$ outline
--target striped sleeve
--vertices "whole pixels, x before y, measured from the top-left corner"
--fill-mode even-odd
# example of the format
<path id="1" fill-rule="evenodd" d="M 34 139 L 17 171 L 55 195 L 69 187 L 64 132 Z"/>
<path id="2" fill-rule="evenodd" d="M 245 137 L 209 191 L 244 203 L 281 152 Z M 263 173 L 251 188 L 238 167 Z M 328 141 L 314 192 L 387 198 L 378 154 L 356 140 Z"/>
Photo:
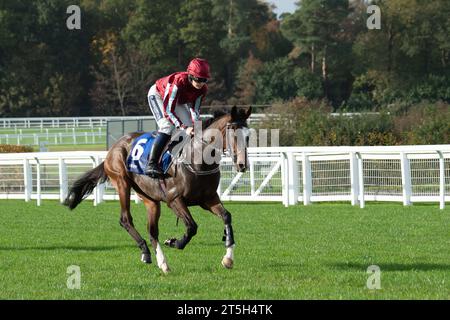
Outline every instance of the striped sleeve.
<path id="1" fill-rule="evenodd" d="M 175 125 L 176 128 L 181 127 L 181 123 L 180 119 L 176 116 L 174 112 L 176 104 L 178 97 L 178 87 L 174 84 L 172 84 L 168 83 L 164 94 L 163 103 L 164 115 L 171 123 Z"/>
<path id="2" fill-rule="evenodd" d="M 199 96 L 195 101 L 194 105 L 189 108 L 191 114 L 191 118 L 193 122 L 197 121 L 200 119 L 200 115 L 199 113 L 200 111 L 200 107 L 202 102 L 203 96 Z"/>

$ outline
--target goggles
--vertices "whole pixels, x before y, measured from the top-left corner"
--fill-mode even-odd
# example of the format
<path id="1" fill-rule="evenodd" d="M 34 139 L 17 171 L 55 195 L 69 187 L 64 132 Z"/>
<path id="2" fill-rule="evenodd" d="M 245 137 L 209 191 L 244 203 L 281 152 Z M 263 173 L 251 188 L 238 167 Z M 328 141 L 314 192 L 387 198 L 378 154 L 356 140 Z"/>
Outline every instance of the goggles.
<path id="1" fill-rule="evenodd" d="M 207 83 L 208 81 L 208 79 L 206 78 L 198 78 L 191 75 L 189 76 L 191 80 L 199 83 Z"/>

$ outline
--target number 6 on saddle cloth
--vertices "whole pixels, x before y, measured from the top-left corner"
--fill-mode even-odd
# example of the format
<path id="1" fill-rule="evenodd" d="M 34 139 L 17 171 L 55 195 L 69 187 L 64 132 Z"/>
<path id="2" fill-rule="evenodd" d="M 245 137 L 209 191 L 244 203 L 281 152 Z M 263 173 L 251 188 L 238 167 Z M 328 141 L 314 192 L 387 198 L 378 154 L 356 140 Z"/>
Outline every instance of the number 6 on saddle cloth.
<path id="1" fill-rule="evenodd" d="M 155 132 L 145 133 L 135 139 L 132 146 L 131 151 L 127 159 L 127 170 L 133 173 L 140 174 L 144 174 L 148 162 L 149 156 L 155 137 Z M 167 150 L 162 154 L 161 167 L 165 174 L 169 169 L 172 162 L 172 156 L 169 150 Z"/>

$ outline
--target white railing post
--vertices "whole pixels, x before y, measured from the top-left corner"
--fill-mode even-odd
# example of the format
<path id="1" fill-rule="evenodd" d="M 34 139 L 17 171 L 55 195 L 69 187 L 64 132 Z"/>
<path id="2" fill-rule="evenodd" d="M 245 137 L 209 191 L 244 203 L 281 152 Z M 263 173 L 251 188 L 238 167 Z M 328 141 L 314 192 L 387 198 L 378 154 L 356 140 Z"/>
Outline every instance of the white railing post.
<path id="1" fill-rule="evenodd" d="M 411 196 L 412 192 L 411 179 L 411 173 L 409 159 L 408 160 L 407 155 L 405 152 L 401 152 L 400 157 L 401 155 L 401 166 L 402 180 L 402 184 L 403 204 L 406 206 L 411 204 Z"/>
<path id="2" fill-rule="evenodd" d="M 364 190 L 364 177 L 363 162 L 362 155 L 358 152 L 356 152 L 356 154 L 358 161 L 358 176 L 359 194 L 359 198 L 360 208 L 364 208 L 365 207 Z"/>
<path id="3" fill-rule="evenodd" d="M 299 191 L 299 175 L 298 164 L 295 157 L 293 152 L 287 152 L 288 170 L 289 174 L 288 175 L 288 180 L 289 200 L 289 204 L 291 205 L 295 205 L 298 203 Z"/>
<path id="4" fill-rule="evenodd" d="M 309 156 L 305 153 L 303 153 L 302 165 L 303 183 L 303 201 L 304 205 L 309 205 L 311 202 L 310 198 L 312 193 L 312 181 L 311 168 L 311 164 L 309 158 Z"/>
<path id="5" fill-rule="evenodd" d="M 441 210 L 445 208 L 445 160 L 442 151 L 436 151 L 439 155 L 439 163 L 440 189 L 439 194 L 440 204 L 440 208 Z"/>
<path id="6" fill-rule="evenodd" d="M 289 205 L 289 189 L 288 191 L 289 183 L 289 171 L 286 154 L 284 152 L 280 152 L 281 170 L 282 193 L 282 197 L 283 205 L 286 207 L 290 206 Z"/>
<path id="7" fill-rule="evenodd" d="M 358 160 L 355 152 L 351 152 L 350 155 L 350 167 L 351 189 L 351 204 L 354 206 L 358 204 L 359 200 L 359 180 L 358 175 L 359 177 L 359 171 Z"/>
<path id="8" fill-rule="evenodd" d="M 251 159 L 249 159 L 249 161 L 250 169 L 249 167 L 250 173 L 250 180 L 251 196 L 254 196 L 255 192 L 255 178 L 254 165 L 254 161 Z"/>
<path id="9" fill-rule="evenodd" d="M 26 202 L 29 202 L 31 198 L 32 190 L 32 169 L 30 163 L 28 159 L 24 159 L 23 161 L 24 183 L 24 198 Z"/>
<path id="10" fill-rule="evenodd" d="M 63 203 L 68 194 L 68 183 L 67 166 L 63 158 L 61 156 L 59 159 L 59 175 L 60 195 L 60 202 Z"/>
<path id="11" fill-rule="evenodd" d="M 37 206 L 40 206 L 41 204 L 41 165 L 39 160 L 36 156 L 35 158 L 36 164 L 36 183 L 37 201 Z"/>

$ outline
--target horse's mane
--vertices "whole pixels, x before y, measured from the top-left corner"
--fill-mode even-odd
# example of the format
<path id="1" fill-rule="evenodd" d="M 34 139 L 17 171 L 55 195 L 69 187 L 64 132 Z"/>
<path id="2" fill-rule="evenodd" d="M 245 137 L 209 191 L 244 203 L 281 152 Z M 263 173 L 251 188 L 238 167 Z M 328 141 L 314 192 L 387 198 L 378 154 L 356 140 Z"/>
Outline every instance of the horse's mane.
<path id="1" fill-rule="evenodd" d="M 212 118 L 208 118 L 202 121 L 202 128 L 203 130 L 207 128 L 213 124 L 215 122 L 220 119 L 229 114 L 224 110 L 216 110 L 215 112 L 214 110 L 213 116 Z"/>
<path id="2" fill-rule="evenodd" d="M 214 113 L 212 118 L 205 119 L 202 123 L 202 130 L 204 130 L 210 127 L 214 124 L 216 125 L 223 126 L 224 124 L 223 123 L 219 123 L 219 121 L 223 120 L 227 117 L 228 117 L 227 122 L 231 120 L 231 119 L 235 122 L 239 122 L 242 126 L 247 127 L 247 123 L 246 121 L 248 117 L 247 112 L 247 110 L 243 109 L 236 109 L 234 106 L 231 113 L 226 111 L 227 110 L 216 110 Z"/>

